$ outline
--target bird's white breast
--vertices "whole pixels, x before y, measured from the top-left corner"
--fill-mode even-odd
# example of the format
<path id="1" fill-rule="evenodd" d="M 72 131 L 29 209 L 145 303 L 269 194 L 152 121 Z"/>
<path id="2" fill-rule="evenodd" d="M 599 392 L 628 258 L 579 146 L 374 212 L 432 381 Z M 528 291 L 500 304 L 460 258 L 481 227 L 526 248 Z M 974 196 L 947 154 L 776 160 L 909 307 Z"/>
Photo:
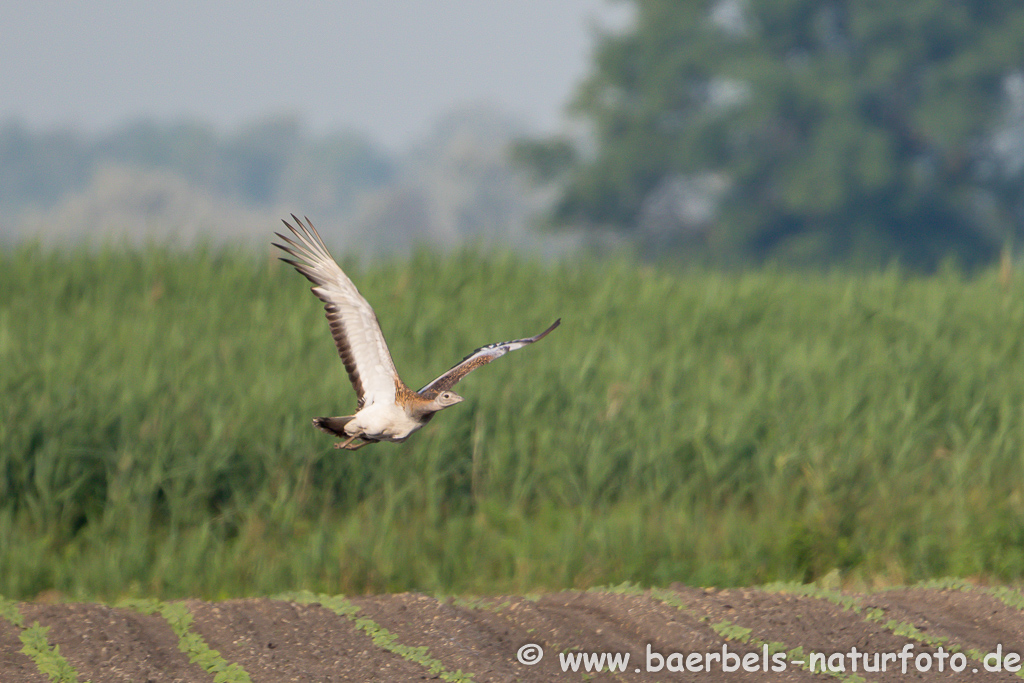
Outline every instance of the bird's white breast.
<path id="1" fill-rule="evenodd" d="M 346 428 L 346 432 L 353 434 L 359 431 L 368 439 L 390 441 L 402 441 L 421 427 L 423 423 L 412 418 L 403 407 L 390 403 L 377 402 L 369 405 L 358 412 Z"/>

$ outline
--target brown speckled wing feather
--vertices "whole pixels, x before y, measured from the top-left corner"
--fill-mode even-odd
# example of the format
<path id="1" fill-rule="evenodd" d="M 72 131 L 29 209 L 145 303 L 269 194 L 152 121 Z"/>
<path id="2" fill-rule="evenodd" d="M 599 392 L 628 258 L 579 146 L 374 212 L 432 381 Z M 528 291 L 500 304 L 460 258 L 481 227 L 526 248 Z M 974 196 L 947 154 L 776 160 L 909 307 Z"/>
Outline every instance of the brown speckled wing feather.
<path id="1" fill-rule="evenodd" d="M 458 382 L 470 372 L 508 353 L 540 340 L 561 324 L 559 318 L 551 326 L 541 333 L 533 337 L 491 344 L 477 349 L 467 356 L 459 363 L 421 389 L 417 393 L 424 398 L 432 399 L 442 392 L 452 388 Z"/>

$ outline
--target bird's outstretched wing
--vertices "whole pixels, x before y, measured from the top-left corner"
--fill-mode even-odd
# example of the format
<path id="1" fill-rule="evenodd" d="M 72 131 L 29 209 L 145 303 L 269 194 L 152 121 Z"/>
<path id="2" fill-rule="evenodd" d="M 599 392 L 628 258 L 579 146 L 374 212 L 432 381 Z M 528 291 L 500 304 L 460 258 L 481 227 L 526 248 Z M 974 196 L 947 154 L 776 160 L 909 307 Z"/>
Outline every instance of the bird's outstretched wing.
<path id="1" fill-rule="evenodd" d="M 393 403 L 395 399 L 398 375 L 373 309 L 333 259 L 316 230 L 307 217 L 305 224 L 292 213 L 297 228 L 283 221 L 297 240 L 275 232 L 289 246 L 274 244 L 298 260 L 281 257 L 314 284 L 312 291 L 325 305 L 326 316 L 337 348 L 359 400 L 359 407 L 382 401 Z"/>
<path id="2" fill-rule="evenodd" d="M 511 351 L 516 350 L 540 340 L 561 324 L 559 318 L 551 326 L 541 333 L 533 337 L 491 344 L 477 349 L 467 356 L 459 363 L 443 374 L 419 390 L 418 395 L 428 399 L 434 399 L 438 394 L 451 388 L 467 374 L 477 368 L 487 364 Z"/>

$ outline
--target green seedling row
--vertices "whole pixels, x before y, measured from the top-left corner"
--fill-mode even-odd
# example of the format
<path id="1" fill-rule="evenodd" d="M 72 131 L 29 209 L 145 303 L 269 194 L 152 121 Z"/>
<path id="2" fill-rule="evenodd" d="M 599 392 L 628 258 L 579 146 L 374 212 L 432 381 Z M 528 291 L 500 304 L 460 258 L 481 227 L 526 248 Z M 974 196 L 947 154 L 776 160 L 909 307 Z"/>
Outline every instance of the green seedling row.
<path id="1" fill-rule="evenodd" d="M 353 622 L 355 626 L 371 637 L 375 645 L 423 667 L 433 676 L 452 683 L 473 683 L 473 675 L 459 670 L 452 672 L 445 668 L 442 662 L 431 656 L 427 647 L 413 647 L 399 642 L 397 636 L 371 619 L 358 616 L 359 608 L 342 596 L 317 595 L 307 591 L 278 594 L 275 599 L 304 603 L 317 603 L 343 617 Z"/>

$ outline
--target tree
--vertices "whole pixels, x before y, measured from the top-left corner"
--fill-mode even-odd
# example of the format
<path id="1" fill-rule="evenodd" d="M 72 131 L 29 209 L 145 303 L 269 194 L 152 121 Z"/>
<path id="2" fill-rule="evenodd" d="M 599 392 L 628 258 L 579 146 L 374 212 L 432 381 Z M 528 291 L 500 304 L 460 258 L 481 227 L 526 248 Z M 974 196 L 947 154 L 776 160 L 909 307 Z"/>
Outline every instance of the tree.
<path id="1" fill-rule="evenodd" d="M 898 260 L 927 269 L 953 253 L 967 266 L 989 258 L 1021 231 L 1024 142 L 1024 5 L 1014 0 L 859 0 L 633 0 L 636 10 L 633 29 L 600 38 L 593 72 L 578 90 L 571 110 L 591 125 L 593 151 L 566 154 L 564 139 L 521 145 L 518 155 L 550 175 L 552 159 L 569 161 L 552 217 L 556 223 L 608 227 L 635 235 L 660 251 L 670 246 L 728 261 L 772 258 L 811 262 Z"/>

